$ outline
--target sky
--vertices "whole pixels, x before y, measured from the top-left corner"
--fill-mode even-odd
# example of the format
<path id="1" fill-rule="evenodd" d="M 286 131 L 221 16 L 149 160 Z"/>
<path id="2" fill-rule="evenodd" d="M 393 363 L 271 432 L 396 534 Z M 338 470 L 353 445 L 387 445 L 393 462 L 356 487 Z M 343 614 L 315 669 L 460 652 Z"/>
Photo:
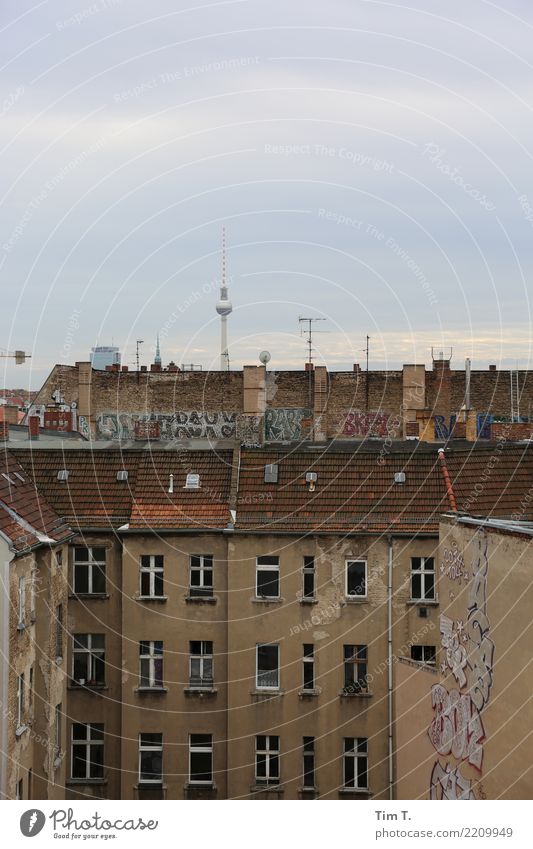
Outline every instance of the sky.
<path id="1" fill-rule="evenodd" d="M 461 368 L 468 355 L 474 366 L 531 367 L 531 293 L 533 229 L 533 9 L 530 2 L 333 0 L 323 3 L 295 0 L 153 0 L 148 4 L 131 0 L 3 0 L 0 10 L 0 223 L 0 349 L 32 352 L 24 366 L 1 359 L 0 386 L 38 388 L 54 364 L 87 360 L 92 345 L 118 344 L 125 364 L 133 367 L 137 339 L 141 339 L 141 363 L 151 363 L 159 332 L 163 360 L 219 368 L 220 330 L 215 308 L 220 281 L 222 227 L 226 227 L 229 288 L 234 309 L 228 324 L 230 368 L 257 363 L 260 350 L 271 351 L 270 368 L 303 368 L 307 350 L 298 317 L 317 317 L 314 359 L 332 370 L 351 369 L 354 362 L 364 363 L 367 334 L 372 369 L 393 368 L 412 362 L 431 363 L 432 352 L 452 357 L 452 367 Z"/>

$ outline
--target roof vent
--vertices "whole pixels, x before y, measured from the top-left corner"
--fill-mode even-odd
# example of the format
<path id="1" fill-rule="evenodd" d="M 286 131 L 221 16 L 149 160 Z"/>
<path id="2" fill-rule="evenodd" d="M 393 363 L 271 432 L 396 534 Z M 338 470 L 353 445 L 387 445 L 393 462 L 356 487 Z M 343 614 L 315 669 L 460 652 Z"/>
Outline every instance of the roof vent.
<path id="1" fill-rule="evenodd" d="M 119 482 L 124 482 L 128 480 L 128 471 L 123 469 L 118 471 L 117 470 L 116 479 Z"/>
<path id="2" fill-rule="evenodd" d="M 200 488 L 200 475 L 193 473 L 188 473 L 186 479 L 185 488 L 192 489 L 196 489 Z"/>
<path id="3" fill-rule="evenodd" d="M 65 469 L 62 469 L 58 471 L 57 476 L 57 480 L 61 482 L 65 482 L 68 481 L 69 475 L 69 470 Z"/>
<path id="4" fill-rule="evenodd" d="M 4 477 L 10 484 L 15 485 L 16 483 L 16 481 L 11 478 L 9 474 L 3 473 L 2 472 L 2 477 Z"/>
<path id="5" fill-rule="evenodd" d="M 174 491 L 174 475 L 170 472 L 169 479 L 168 493 L 172 494 Z"/>
<path id="6" fill-rule="evenodd" d="M 403 472 L 396 472 L 394 475 L 394 482 L 397 484 L 404 484 L 406 481 L 406 477 L 405 472 L 401 471 Z"/>
<path id="7" fill-rule="evenodd" d="M 264 470 L 264 483 L 278 483 L 278 478 L 279 468 L 278 464 L 266 464 Z"/>

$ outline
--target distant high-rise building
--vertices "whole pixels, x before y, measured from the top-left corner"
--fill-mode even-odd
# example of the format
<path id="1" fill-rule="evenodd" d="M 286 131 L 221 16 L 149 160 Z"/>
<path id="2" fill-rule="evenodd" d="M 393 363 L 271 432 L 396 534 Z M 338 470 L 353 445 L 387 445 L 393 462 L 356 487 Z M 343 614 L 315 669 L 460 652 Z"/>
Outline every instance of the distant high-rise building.
<path id="1" fill-rule="evenodd" d="M 161 366 L 162 362 L 160 350 L 160 343 L 159 334 L 158 332 L 157 337 L 156 350 L 154 360 L 154 364 Z"/>
<path id="2" fill-rule="evenodd" d="M 105 370 L 107 366 L 121 364 L 121 355 L 118 347 L 110 346 L 97 346 L 92 348 L 90 358 L 92 368 L 96 370 Z"/>

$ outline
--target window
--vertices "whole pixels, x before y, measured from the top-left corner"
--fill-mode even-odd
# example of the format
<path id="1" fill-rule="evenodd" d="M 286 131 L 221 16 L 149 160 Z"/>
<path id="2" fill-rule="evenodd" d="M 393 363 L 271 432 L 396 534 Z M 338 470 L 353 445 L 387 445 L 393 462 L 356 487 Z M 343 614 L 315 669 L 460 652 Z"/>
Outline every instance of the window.
<path id="1" fill-rule="evenodd" d="M 30 620 L 35 623 L 36 615 L 36 588 L 37 574 L 36 570 L 32 570 L 31 574 L 30 593 Z"/>
<path id="2" fill-rule="evenodd" d="M 314 556 L 304 556 L 303 573 L 303 599 L 313 599 L 315 596 L 315 573 Z"/>
<path id="3" fill-rule="evenodd" d="M 367 565 L 366 561 L 352 560 L 346 560 L 346 586 L 345 591 L 347 597 L 366 597 L 367 593 Z"/>
<path id="4" fill-rule="evenodd" d="M 71 775 L 72 779 L 102 779 L 104 774 L 104 724 L 98 724 L 72 723 L 72 754 Z"/>
<path id="5" fill-rule="evenodd" d="M 367 738 L 344 738 L 343 773 L 344 788 L 349 789 L 368 789 L 368 743 Z"/>
<path id="6" fill-rule="evenodd" d="M 213 559 L 212 555 L 191 555 L 190 560 L 190 586 L 189 591 L 191 597 L 212 597 L 213 593 Z"/>
<path id="7" fill-rule="evenodd" d="M 106 591 L 106 552 L 104 547 L 75 547 L 74 552 L 74 593 L 82 595 L 103 595 Z"/>
<path id="8" fill-rule="evenodd" d="M 275 735 L 257 735 L 256 740 L 256 783 L 263 785 L 278 785 L 280 776 L 279 765 L 279 736 Z"/>
<path id="9" fill-rule="evenodd" d="M 73 681 L 78 684 L 103 685 L 105 681 L 105 634 L 73 634 Z"/>
<path id="10" fill-rule="evenodd" d="M 367 666 L 368 654 L 366 645 L 344 645 L 344 694 L 350 694 L 359 693 L 364 691 L 368 691 L 367 674 Z"/>
<path id="11" fill-rule="evenodd" d="M 436 647 L 428 645 L 413 645 L 411 648 L 411 659 L 418 662 L 429 664 L 434 666 L 436 663 Z"/>
<path id="12" fill-rule="evenodd" d="M 200 488 L 200 475 L 195 473 L 188 473 L 186 479 L 185 488 L 190 489 L 196 489 Z"/>
<path id="13" fill-rule="evenodd" d="M 139 686 L 143 688 L 161 688 L 163 685 L 163 641 L 140 641 L 139 646 L 139 677 L 140 681 Z"/>
<path id="14" fill-rule="evenodd" d="M 279 598 L 279 557 L 269 555 L 257 557 L 256 566 L 256 598 Z"/>
<path id="15" fill-rule="evenodd" d="M 189 681 L 190 687 L 205 688 L 213 688 L 213 641 L 201 641 L 190 641 L 190 660 Z"/>
<path id="16" fill-rule="evenodd" d="M 315 738 L 310 736 L 303 736 L 303 772 L 302 783 L 304 788 L 314 788 L 315 784 L 315 753 L 314 746 Z"/>
<path id="17" fill-rule="evenodd" d="M 162 783 L 162 764 L 163 754 L 162 733 L 139 733 L 139 783 Z"/>
<path id="18" fill-rule="evenodd" d="M 189 737 L 189 782 L 192 784 L 212 784 L 213 780 L 212 767 L 213 751 L 212 734 L 191 734 Z"/>
<path id="19" fill-rule="evenodd" d="M 30 719 L 33 719 L 33 700 L 34 678 L 34 669 L 32 665 L 29 670 L 28 691 L 28 710 L 30 715 Z"/>
<path id="20" fill-rule="evenodd" d="M 303 690 L 313 690 L 315 685 L 314 650 L 313 644 L 303 644 Z"/>
<path id="21" fill-rule="evenodd" d="M 140 595 L 143 597 L 163 597 L 164 559 L 163 555 L 142 555 L 140 559 Z"/>
<path id="22" fill-rule="evenodd" d="M 62 725 L 62 705 L 60 702 L 55 709 L 54 743 L 54 759 L 60 758 L 61 753 L 61 747 Z"/>
<path id="23" fill-rule="evenodd" d="M 55 614 L 55 655 L 57 659 L 63 658 L 63 609 L 61 604 L 56 607 Z"/>
<path id="24" fill-rule="evenodd" d="M 15 799 L 18 800 L 22 800 L 23 798 L 23 779 L 20 779 L 16 784 Z"/>
<path id="25" fill-rule="evenodd" d="M 25 624 L 25 611 L 26 603 L 25 580 L 25 576 L 19 577 L 18 590 L 18 625 L 22 628 Z"/>
<path id="26" fill-rule="evenodd" d="M 17 679 L 17 728 L 21 728 L 24 723 L 25 699 L 25 677 L 23 672 Z"/>
<path id="27" fill-rule="evenodd" d="M 258 689 L 279 689 L 279 646 L 276 644 L 259 644 L 257 648 L 256 685 Z"/>
<path id="28" fill-rule="evenodd" d="M 411 557 L 411 596 L 412 600 L 435 600 L 435 578 L 434 557 Z"/>

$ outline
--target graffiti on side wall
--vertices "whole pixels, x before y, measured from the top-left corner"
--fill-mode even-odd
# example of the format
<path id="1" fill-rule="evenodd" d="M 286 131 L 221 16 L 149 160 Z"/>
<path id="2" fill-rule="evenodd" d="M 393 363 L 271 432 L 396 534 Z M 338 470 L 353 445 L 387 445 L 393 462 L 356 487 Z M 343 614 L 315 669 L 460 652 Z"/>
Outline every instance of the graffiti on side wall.
<path id="1" fill-rule="evenodd" d="M 381 411 L 365 412 L 349 409 L 342 412 L 335 423 L 335 435 L 340 438 L 353 438 L 376 437 L 386 438 L 388 436 L 394 438 L 402 428 L 400 418 Z"/>
<path id="2" fill-rule="evenodd" d="M 439 755 L 445 758 L 453 758 L 455 762 L 446 761 L 444 765 L 438 759 L 434 764 L 430 780 L 430 799 L 463 799 L 476 798 L 470 781 L 463 776 L 460 767 L 466 761 L 481 774 L 483 767 L 483 746 L 486 736 L 482 715 L 489 701 L 493 682 L 494 644 L 490 637 L 490 623 L 487 610 L 488 544 L 486 534 L 478 532 L 476 542 L 476 552 L 469 571 L 465 569 L 464 558 L 455 545 L 445 551 L 440 573 L 453 581 L 455 585 L 468 584 L 468 596 L 464 619 L 453 619 L 443 613 L 440 617 L 441 649 L 441 672 L 443 676 L 451 673 L 457 685 L 449 690 L 440 683 L 431 687 L 431 699 L 434 716 L 427 733 L 433 747 Z"/>
<path id="3" fill-rule="evenodd" d="M 178 411 L 174 413 L 149 413 L 151 414 L 121 412 L 117 413 L 105 412 L 98 415 L 96 421 L 97 438 L 127 440 L 135 438 L 135 422 L 159 422 L 161 439 L 166 440 L 198 438 L 215 439 L 235 437 L 237 412 Z"/>
<path id="4" fill-rule="evenodd" d="M 80 415 L 78 418 L 78 429 L 79 433 L 83 435 L 86 439 L 90 440 L 90 429 L 89 422 L 86 416 Z"/>
<path id="5" fill-rule="evenodd" d="M 268 408 L 265 414 L 265 440 L 270 441 L 296 441 L 305 436 L 302 425 L 303 421 L 312 418 L 312 410 L 303 408 Z"/>
<path id="6" fill-rule="evenodd" d="M 444 415 L 434 415 L 434 435 L 436 440 L 445 441 L 450 437 L 457 419 L 457 415 L 453 414 L 448 421 Z M 492 415 L 488 413 L 483 412 L 477 414 L 476 421 L 476 433 L 478 439 L 491 439 L 491 426 L 493 419 Z"/>

